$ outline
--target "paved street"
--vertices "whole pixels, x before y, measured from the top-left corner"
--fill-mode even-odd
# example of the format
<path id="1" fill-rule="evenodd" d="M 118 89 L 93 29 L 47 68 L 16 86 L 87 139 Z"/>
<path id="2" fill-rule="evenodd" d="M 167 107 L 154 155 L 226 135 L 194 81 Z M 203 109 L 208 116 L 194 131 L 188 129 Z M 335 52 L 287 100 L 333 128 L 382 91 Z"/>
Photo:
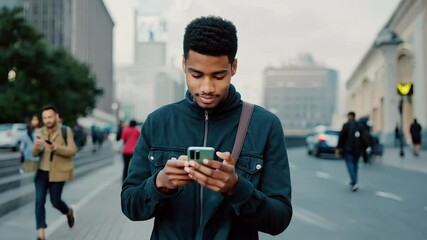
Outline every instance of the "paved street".
<path id="1" fill-rule="evenodd" d="M 356 192 L 350 192 L 348 184 L 349 179 L 345 167 L 345 163 L 341 160 L 317 159 L 306 154 L 302 149 L 289 151 L 291 167 L 293 190 L 293 204 L 295 212 L 293 220 L 287 230 L 277 238 L 266 236 L 262 239 L 288 239 L 292 240 L 307 239 L 353 240 L 360 239 L 397 239 L 424 239 L 427 234 L 427 189 L 424 184 L 427 180 L 427 158 L 425 151 L 420 158 L 414 158 L 409 153 L 405 159 L 398 158 L 398 151 L 394 149 L 387 149 L 382 161 L 375 161 L 370 167 L 360 163 L 359 174 L 360 190 Z M 409 165 L 418 165 L 417 171 L 407 170 Z M 399 166 L 399 168 L 393 167 L 389 165 Z"/>
<path id="2" fill-rule="evenodd" d="M 347 174 L 343 160 L 317 159 L 307 155 L 304 148 L 289 149 L 293 189 L 294 217 L 288 229 L 283 233 L 277 236 L 261 234 L 260 240 L 273 239 L 341 239 L 351 240 L 362 239 L 409 239 L 413 240 L 424 239 L 427 234 L 427 189 L 424 184 L 427 180 L 427 155 L 425 151 L 420 158 L 414 158 L 408 154 L 405 159 L 399 159 L 397 149 L 388 149 L 382 160 L 367 166 L 360 164 L 360 190 L 354 193 L 349 190 Z M 64 199 L 69 203 L 74 205 L 77 217 L 75 228 L 71 230 L 67 226 L 65 217 L 60 215 L 48 202 L 47 207 L 49 227 L 47 233 L 49 239 L 103 240 L 108 239 L 149 239 L 153 221 L 141 222 L 130 222 L 120 211 L 120 190 L 121 158 L 117 155 L 114 164 L 67 184 L 64 193 Z M 33 204 L 29 204 L 1 218 L 0 219 L 0 231 L 6 239 L 31 239 L 35 236 Z M 417 169 L 412 169 L 411 165 L 416 165 Z"/>

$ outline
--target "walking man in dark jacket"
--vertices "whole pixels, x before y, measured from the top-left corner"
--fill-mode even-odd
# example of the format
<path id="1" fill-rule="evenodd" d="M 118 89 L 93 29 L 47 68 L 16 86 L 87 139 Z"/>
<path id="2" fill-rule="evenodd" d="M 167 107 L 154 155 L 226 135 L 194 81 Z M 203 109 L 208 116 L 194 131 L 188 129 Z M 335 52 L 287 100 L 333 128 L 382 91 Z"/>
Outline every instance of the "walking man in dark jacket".
<path id="1" fill-rule="evenodd" d="M 121 195 L 122 212 L 130 219 L 135 221 L 155 218 L 151 239 L 258 239 L 258 231 L 275 235 L 279 234 L 287 228 L 292 216 L 290 173 L 284 135 L 281 122 L 275 115 L 259 106 L 254 107 L 242 150 L 235 160 L 231 155 L 242 109 L 242 101 L 240 95 L 231 83 L 231 78 L 237 71 L 237 36 L 235 26 L 229 21 L 218 17 L 210 16 L 197 18 L 187 25 L 184 36 L 182 68 L 185 74 L 188 89 L 184 100 L 163 107 L 150 114 L 144 123 L 130 166 L 128 176 L 123 184 Z M 189 146 L 204 146 L 216 148 L 214 159 L 204 159 L 202 164 L 187 159 L 186 151 Z"/>
<path id="2" fill-rule="evenodd" d="M 420 147 L 421 141 L 421 132 L 422 128 L 420 124 L 417 121 L 417 119 L 414 119 L 414 120 L 410 127 L 410 131 L 412 140 L 413 148 L 413 153 L 415 156 L 419 156 Z"/>
<path id="3" fill-rule="evenodd" d="M 357 191 L 359 187 L 358 186 L 358 162 L 359 158 L 363 151 L 364 147 L 362 143 L 362 138 L 365 133 L 363 128 L 359 126 L 355 119 L 356 116 L 354 112 L 347 113 L 348 121 L 344 124 L 340 133 L 337 148 L 335 154 L 338 156 L 343 155 L 350 178 L 350 185 L 352 191 Z"/>

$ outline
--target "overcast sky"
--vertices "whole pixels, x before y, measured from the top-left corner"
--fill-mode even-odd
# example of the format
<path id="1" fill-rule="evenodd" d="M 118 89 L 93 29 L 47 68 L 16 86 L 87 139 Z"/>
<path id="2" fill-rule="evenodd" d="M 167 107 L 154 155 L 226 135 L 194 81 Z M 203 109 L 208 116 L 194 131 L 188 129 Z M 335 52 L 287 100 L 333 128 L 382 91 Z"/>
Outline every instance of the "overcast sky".
<path id="1" fill-rule="evenodd" d="M 197 17 L 205 15 L 218 15 L 230 20 L 237 26 L 239 45 L 237 56 L 239 64 L 237 73 L 232 81 L 240 90 L 244 99 L 257 103 L 261 102 L 260 94 L 262 74 L 263 69 L 269 66 L 279 66 L 290 62 L 302 53 L 310 53 L 316 61 L 328 67 L 338 71 L 340 81 L 342 86 L 372 44 L 379 31 L 392 15 L 400 0 L 326 0 L 320 1 L 306 0 L 175 0 L 169 0 L 176 4 L 170 8 L 168 18 L 174 20 L 169 27 L 169 54 L 175 58 L 174 65 L 179 65 L 182 54 L 182 38 L 184 29 L 187 23 Z M 115 23 L 114 34 L 114 62 L 117 66 L 131 64 L 133 60 L 133 46 L 134 26 L 133 22 L 134 10 L 140 5 L 141 1 L 135 0 L 104 0 L 109 11 Z M 176 5 L 182 6 L 177 11 Z M 146 2 L 157 0 L 142 0 Z"/>

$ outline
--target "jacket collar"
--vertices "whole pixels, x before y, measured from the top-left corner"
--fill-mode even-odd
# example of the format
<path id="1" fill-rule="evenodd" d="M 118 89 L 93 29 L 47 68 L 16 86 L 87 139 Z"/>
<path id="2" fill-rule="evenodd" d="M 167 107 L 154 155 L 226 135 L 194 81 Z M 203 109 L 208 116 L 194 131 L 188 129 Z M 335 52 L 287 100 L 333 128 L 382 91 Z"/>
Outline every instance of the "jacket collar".
<path id="1" fill-rule="evenodd" d="M 186 92 L 185 99 L 191 111 L 196 113 L 198 117 L 199 116 L 204 118 L 205 110 L 208 110 L 209 116 L 212 119 L 225 117 L 229 114 L 237 110 L 242 106 L 241 95 L 237 91 L 234 85 L 230 84 L 228 96 L 225 101 L 219 103 L 215 108 L 209 109 L 203 109 L 194 101 L 192 96 L 188 90 Z"/>
<path id="2" fill-rule="evenodd" d="M 42 127 L 41 130 L 43 136 L 47 138 L 44 140 L 47 140 L 49 138 L 50 141 L 54 141 L 58 135 L 58 131 L 60 124 L 56 124 L 53 128 L 52 131 L 52 135 L 49 136 L 49 132 L 47 127 L 45 126 Z"/>

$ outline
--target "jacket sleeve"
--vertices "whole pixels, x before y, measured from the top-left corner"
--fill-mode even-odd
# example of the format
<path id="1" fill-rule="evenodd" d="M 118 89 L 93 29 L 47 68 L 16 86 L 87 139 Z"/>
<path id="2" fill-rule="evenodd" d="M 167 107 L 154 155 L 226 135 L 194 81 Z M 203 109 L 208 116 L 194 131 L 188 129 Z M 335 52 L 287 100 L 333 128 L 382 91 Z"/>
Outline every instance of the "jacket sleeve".
<path id="1" fill-rule="evenodd" d="M 45 148 L 40 148 L 40 149 L 36 147 L 36 144 L 33 144 L 32 153 L 33 157 L 39 156 L 44 149 Z M 41 136 L 40 130 L 37 130 L 36 134 L 34 135 L 37 136 Z"/>
<path id="2" fill-rule="evenodd" d="M 129 173 L 122 186 L 121 197 L 121 205 L 122 211 L 129 219 L 134 221 L 145 220 L 154 217 L 156 206 L 164 200 L 175 197 L 179 194 L 180 190 L 179 190 L 173 194 L 164 194 L 158 190 L 155 184 L 157 173 L 152 175 L 150 169 L 150 164 L 148 158 L 150 149 L 149 144 L 149 120 L 143 125 L 141 134 L 138 139 L 131 162 L 129 168 Z"/>
<path id="3" fill-rule="evenodd" d="M 57 147 L 56 151 L 55 149 L 55 154 L 61 156 L 69 158 L 73 157 L 76 153 L 77 152 L 77 148 L 74 141 L 73 133 L 71 129 L 72 128 L 67 127 L 67 145 L 56 145 Z"/>
<path id="4" fill-rule="evenodd" d="M 230 199 L 232 207 L 241 221 L 253 226 L 260 231 L 275 235 L 279 234 L 285 230 L 289 224 L 293 213 L 291 202 L 291 186 L 289 166 L 284 135 L 280 120 L 276 118 L 271 127 L 264 153 L 264 164 L 259 185 L 256 189 L 253 184 L 245 178 L 241 177 Z"/>

